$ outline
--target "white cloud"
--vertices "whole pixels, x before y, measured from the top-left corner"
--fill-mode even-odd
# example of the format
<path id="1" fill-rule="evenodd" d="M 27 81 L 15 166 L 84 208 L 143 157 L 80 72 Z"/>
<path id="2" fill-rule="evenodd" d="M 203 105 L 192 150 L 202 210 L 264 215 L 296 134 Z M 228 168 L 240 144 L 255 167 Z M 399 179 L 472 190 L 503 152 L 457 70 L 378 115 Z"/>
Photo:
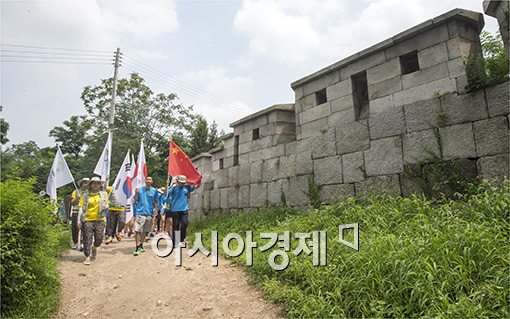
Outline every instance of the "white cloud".
<path id="1" fill-rule="evenodd" d="M 309 1 L 287 0 L 282 1 L 266 0 L 244 0 L 242 6 L 236 15 L 233 24 L 236 31 L 247 36 L 250 44 L 249 49 L 245 56 L 238 61 L 239 66 L 256 64 L 253 59 L 264 57 L 293 66 L 306 66 L 310 68 L 325 67 L 324 61 L 331 63 L 379 42 L 426 20 L 458 7 L 475 11 L 482 12 L 482 1 L 464 0 L 450 0 L 440 1 L 418 0 L 409 1 L 395 0 L 371 0 L 362 10 L 360 2 L 356 3 L 345 1 Z M 488 20 L 491 31 L 495 31 L 494 21 Z"/>

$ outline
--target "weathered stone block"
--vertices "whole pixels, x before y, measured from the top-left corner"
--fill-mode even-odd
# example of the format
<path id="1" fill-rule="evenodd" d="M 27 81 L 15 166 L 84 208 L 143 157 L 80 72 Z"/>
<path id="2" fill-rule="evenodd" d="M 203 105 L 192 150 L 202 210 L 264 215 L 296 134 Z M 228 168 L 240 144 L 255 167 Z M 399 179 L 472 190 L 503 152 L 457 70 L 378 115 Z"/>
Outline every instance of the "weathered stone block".
<path id="1" fill-rule="evenodd" d="M 228 171 L 227 169 L 220 169 L 214 173 L 214 179 L 215 187 L 213 188 L 217 189 L 227 187 L 229 182 Z"/>
<path id="2" fill-rule="evenodd" d="M 370 137 L 371 139 L 375 139 L 397 135 L 406 132 L 404 113 L 402 107 L 395 107 L 385 111 L 369 115 Z"/>
<path id="3" fill-rule="evenodd" d="M 255 162 L 261 161 L 262 159 L 262 150 L 253 150 L 248 153 L 249 155 L 249 159 L 250 163 Z"/>
<path id="4" fill-rule="evenodd" d="M 261 150 L 273 146 L 273 136 L 265 136 L 267 137 L 262 137 L 251 142 L 251 151 Z"/>
<path id="5" fill-rule="evenodd" d="M 280 134 L 282 135 L 277 135 L 273 136 L 273 145 L 283 145 L 292 142 L 296 140 L 296 135 L 294 134 Z"/>
<path id="6" fill-rule="evenodd" d="M 228 209 L 228 195 L 229 197 L 228 190 L 230 188 L 224 188 L 220 190 L 220 208 L 223 209 Z"/>
<path id="7" fill-rule="evenodd" d="M 258 117 L 246 122 L 243 124 L 245 128 L 245 132 L 250 133 L 252 133 L 252 130 L 268 124 L 268 118 L 267 114 L 263 114 L 265 115 L 261 115 Z"/>
<path id="8" fill-rule="evenodd" d="M 301 125 L 301 136 L 298 138 L 303 139 L 318 136 L 322 134 L 322 132 L 327 131 L 328 129 L 328 118 L 321 118 L 321 119 Z"/>
<path id="9" fill-rule="evenodd" d="M 300 113 L 309 109 L 315 106 L 316 106 L 316 100 L 315 93 L 309 95 L 307 95 L 302 98 L 296 102 L 296 114 L 300 114 Z"/>
<path id="10" fill-rule="evenodd" d="M 448 93 L 457 91 L 457 85 L 455 79 L 443 79 L 431 82 L 399 92 L 394 93 L 394 102 L 395 106 L 397 106 L 414 103 L 415 102 L 428 99 Z"/>
<path id="11" fill-rule="evenodd" d="M 349 78 L 349 80 L 345 80 L 334 84 L 327 87 L 327 96 L 330 101 L 337 99 L 346 95 L 352 94 L 352 84 L 350 80 Z"/>
<path id="12" fill-rule="evenodd" d="M 256 162 L 252 162 L 250 168 L 250 183 L 258 183 L 262 181 L 262 175 L 263 163 L 262 161 L 258 161 Z"/>
<path id="13" fill-rule="evenodd" d="M 238 196 L 238 207 L 241 208 L 245 208 L 250 206 L 250 185 L 243 185 L 239 187 Z"/>
<path id="14" fill-rule="evenodd" d="M 400 137 L 392 137 L 371 141 L 371 148 L 364 152 L 365 166 L 367 176 L 382 175 L 386 175 L 403 172 L 403 165 L 401 141 Z"/>
<path id="15" fill-rule="evenodd" d="M 347 124 L 343 126 L 336 128 L 337 150 L 337 154 L 342 154 L 365 150 L 369 148 L 369 139 L 368 120 L 362 120 Z"/>
<path id="16" fill-rule="evenodd" d="M 335 99 L 330 102 L 331 104 L 331 112 L 334 113 L 352 109 L 354 108 L 353 99 L 353 94 L 349 94 Z"/>
<path id="17" fill-rule="evenodd" d="M 363 152 L 359 152 L 351 153 L 342 155 L 343 179 L 344 183 L 350 183 L 360 181 L 365 179 L 365 170 L 364 163 Z"/>
<path id="18" fill-rule="evenodd" d="M 276 180 L 278 179 L 279 171 L 279 158 L 272 158 L 274 159 L 270 159 L 263 161 L 263 171 L 262 173 L 263 177 L 263 181 L 271 181 Z"/>
<path id="19" fill-rule="evenodd" d="M 245 153 L 247 154 L 240 154 L 239 157 L 239 165 L 245 165 L 250 163 L 249 154 L 250 153 Z"/>
<path id="20" fill-rule="evenodd" d="M 317 185 L 338 184 L 343 183 L 342 176 L 342 169 L 341 156 L 331 156 L 314 160 L 314 180 Z"/>
<path id="21" fill-rule="evenodd" d="M 218 189 L 214 189 L 216 190 L 212 190 L 210 194 L 211 196 L 211 208 L 214 209 L 219 209 L 220 207 L 221 191 Z"/>
<path id="22" fill-rule="evenodd" d="M 356 196 L 361 196 L 371 194 L 387 193 L 397 195 L 401 194 L 399 175 L 395 173 L 395 175 L 378 176 L 368 177 L 366 180 L 355 183 Z"/>
<path id="23" fill-rule="evenodd" d="M 272 147 L 266 148 L 261 150 L 261 159 L 264 160 L 277 157 L 283 156 L 285 153 L 285 147 L 282 143 L 282 145 L 277 145 Z"/>
<path id="24" fill-rule="evenodd" d="M 424 69 L 434 65 L 448 61 L 448 52 L 446 42 L 443 42 L 423 50 L 422 50 L 417 53 L 418 57 L 418 61 L 420 66 L 420 69 Z"/>
<path id="25" fill-rule="evenodd" d="M 399 74 L 398 76 L 376 83 L 368 85 L 369 100 L 375 99 L 392 94 L 396 92 L 402 91 L 402 78 Z"/>
<path id="26" fill-rule="evenodd" d="M 261 138 L 264 137 L 270 136 L 275 134 L 275 123 L 271 123 L 271 122 L 266 125 L 260 127 L 259 130 L 259 135 Z"/>
<path id="27" fill-rule="evenodd" d="M 244 131 L 246 132 L 240 134 L 239 137 L 239 143 L 241 144 L 251 142 L 253 138 L 253 131 L 251 130 L 247 131 Z"/>
<path id="28" fill-rule="evenodd" d="M 504 115 L 509 115 L 510 103 L 509 90 L 510 92 L 509 83 L 508 81 L 501 84 L 490 87 L 485 89 L 486 93 L 489 115 L 491 117 L 499 116 Z"/>
<path id="29" fill-rule="evenodd" d="M 289 190 L 289 180 L 285 179 L 282 179 L 277 181 L 271 182 L 268 183 L 268 201 L 270 205 L 275 205 L 280 206 L 284 204 L 281 199 L 282 199 L 282 191 L 284 195 L 286 199 L 287 198 Z"/>
<path id="30" fill-rule="evenodd" d="M 314 93 L 331 85 L 335 83 L 340 81 L 340 75 L 338 71 L 333 71 L 318 78 L 310 82 L 303 85 L 303 91 L 304 95 L 308 95 Z"/>
<path id="31" fill-rule="evenodd" d="M 386 59 L 389 60 L 396 57 L 406 54 L 415 50 L 420 50 L 448 40 L 449 38 L 448 31 L 446 25 L 441 25 L 423 33 L 418 36 L 412 37 L 404 41 L 397 44 L 386 49 Z"/>
<path id="32" fill-rule="evenodd" d="M 258 183 L 254 184 L 250 184 L 250 207 L 256 207 L 258 208 L 267 206 L 267 183 Z"/>
<path id="33" fill-rule="evenodd" d="M 238 183 L 241 185 L 249 184 L 250 182 L 251 165 L 249 164 L 242 164 L 239 166 Z"/>
<path id="34" fill-rule="evenodd" d="M 317 143 L 314 144 L 312 151 L 312 156 L 314 159 L 319 158 L 336 155 L 336 145 L 335 130 L 330 130 L 317 137 Z"/>
<path id="35" fill-rule="evenodd" d="M 293 111 L 283 111 L 279 110 L 281 111 L 274 111 L 269 114 L 268 115 L 268 119 L 269 123 L 278 122 L 290 123 L 294 123 L 295 121 L 295 112 Z"/>
<path id="36" fill-rule="evenodd" d="M 467 123 L 441 128 L 439 129 L 443 146 L 443 156 L 446 160 L 458 158 L 465 158 L 476 157 L 476 152 L 473 134 L 472 125 L 471 123 Z"/>
<path id="37" fill-rule="evenodd" d="M 427 185 L 422 175 L 421 165 L 417 164 L 404 165 L 404 173 L 400 175 L 400 181 L 402 193 L 402 196 L 407 197 L 414 193 L 418 194 L 427 195 Z"/>
<path id="38" fill-rule="evenodd" d="M 371 68 L 367 69 L 367 81 L 369 85 L 376 83 L 398 76 L 400 76 L 401 72 L 400 62 L 399 58 L 394 58 L 386 62 Z"/>
<path id="39" fill-rule="evenodd" d="M 321 104 L 299 114 L 299 123 L 302 124 L 310 122 L 329 116 L 331 113 L 330 101 L 325 103 Z"/>
<path id="40" fill-rule="evenodd" d="M 239 185 L 239 166 L 234 166 L 228 169 L 229 186 Z"/>
<path id="41" fill-rule="evenodd" d="M 238 206 L 238 193 L 239 187 L 231 187 L 227 188 L 227 204 L 228 208 L 237 208 Z"/>
<path id="42" fill-rule="evenodd" d="M 466 74 L 464 62 L 464 58 L 460 57 L 448 61 L 447 64 L 449 76 L 451 78 L 456 78 L 462 75 Z"/>
<path id="43" fill-rule="evenodd" d="M 343 80 L 349 79 L 351 75 L 358 73 L 385 62 L 386 60 L 385 53 L 384 51 L 380 51 L 373 54 L 371 54 L 359 60 L 347 65 L 340 70 L 340 78 Z"/>
<path id="44" fill-rule="evenodd" d="M 438 138 L 434 134 L 433 130 L 427 130 L 406 134 L 403 137 L 403 156 L 405 164 L 409 164 L 429 162 L 439 158 L 441 156 L 438 143 L 439 143 Z"/>
<path id="45" fill-rule="evenodd" d="M 288 205 L 291 206 L 306 206 L 310 204 L 309 193 L 308 178 L 307 174 L 306 175 L 293 177 L 289 179 L 289 192 L 287 197 Z"/>
<path id="46" fill-rule="evenodd" d="M 304 151 L 306 152 L 302 152 L 295 155 L 295 173 L 298 175 L 302 175 L 309 174 L 313 173 L 313 162 L 312 158 L 311 153 L 310 151 Z M 292 175 L 288 175 L 288 177 L 294 176 Z"/>
<path id="47" fill-rule="evenodd" d="M 477 154 L 478 157 L 500 154 L 509 154 L 509 131 L 507 117 L 501 116 L 486 120 L 478 121 L 473 123 L 473 127 Z"/>
<path id="48" fill-rule="evenodd" d="M 445 62 L 440 64 L 437 64 L 430 67 L 424 68 L 412 73 L 408 74 L 402 76 L 402 86 L 404 90 L 421 85 L 434 81 L 446 78 L 449 78 L 448 66 Z"/>
<path id="49" fill-rule="evenodd" d="M 480 174 L 482 178 L 491 180 L 496 178 L 500 180 L 504 177 L 509 177 L 509 154 L 499 154 L 501 155 L 489 156 L 480 158 L 477 163 Z"/>
<path id="50" fill-rule="evenodd" d="M 332 203 L 339 200 L 341 197 L 350 196 L 354 196 L 354 184 L 338 184 L 334 185 L 325 185 L 320 188 L 319 195 L 320 201 L 326 203 Z"/>
<path id="51" fill-rule="evenodd" d="M 296 175 L 296 160 L 295 162 L 296 155 L 286 155 L 288 156 L 283 156 L 279 158 L 279 171 L 274 175 L 274 179 L 278 179 L 289 178 Z"/>
<path id="52" fill-rule="evenodd" d="M 387 96 L 372 100 L 369 101 L 369 105 L 370 113 L 379 113 L 385 111 L 394 107 L 393 95 L 387 95 Z"/>
<path id="53" fill-rule="evenodd" d="M 440 101 L 437 97 L 432 99 L 430 99 L 406 105 L 404 105 L 404 111 L 407 130 L 409 132 L 413 132 L 430 129 L 430 128 L 439 126 L 441 119 L 441 108 Z"/>
<path id="54" fill-rule="evenodd" d="M 202 208 L 206 209 L 210 209 L 211 207 L 211 191 L 203 191 L 203 206 Z M 195 207 L 198 209 L 199 209 L 199 207 Z"/>
<path id="55" fill-rule="evenodd" d="M 445 115 L 446 123 L 449 125 L 479 120 L 488 118 L 483 89 L 475 92 L 463 95 L 451 94 L 441 97 L 442 109 Z"/>
<path id="56" fill-rule="evenodd" d="M 355 121 L 354 110 L 353 108 L 347 110 L 334 113 L 330 115 L 328 121 L 329 127 L 333 129 L 336 128 L 340 127 L 345 124 L 354 122 Z"/>

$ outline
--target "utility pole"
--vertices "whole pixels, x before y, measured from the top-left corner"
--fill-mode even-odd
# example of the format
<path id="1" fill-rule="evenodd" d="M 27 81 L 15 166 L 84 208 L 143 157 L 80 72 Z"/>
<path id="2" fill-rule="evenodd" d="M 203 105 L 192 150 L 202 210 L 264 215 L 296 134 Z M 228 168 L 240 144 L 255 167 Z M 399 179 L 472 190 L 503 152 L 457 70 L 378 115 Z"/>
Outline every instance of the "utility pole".
<path id="1" fill-rule="evenodd" d="M 113 80 L 113 84 L 111 104 L 109 116 L 108 131 L 111 140 L 113 140 L 114 119 L 115 115 L 115 105 L 117 85 L 117 81 L 119 64 L 120 52 L 120 48 L 117 48 L 115 54 L 114 73 Z M 105 182 L 105 190 L 107 191 L 108 186 L 109 184 L 109 180 L 110 172 L 108 172 L 108 175 Z M 109 158 L 111 165 L 111 154 L 108 154 Z M 111 147 L 109 151 L 111 152 Z"/>

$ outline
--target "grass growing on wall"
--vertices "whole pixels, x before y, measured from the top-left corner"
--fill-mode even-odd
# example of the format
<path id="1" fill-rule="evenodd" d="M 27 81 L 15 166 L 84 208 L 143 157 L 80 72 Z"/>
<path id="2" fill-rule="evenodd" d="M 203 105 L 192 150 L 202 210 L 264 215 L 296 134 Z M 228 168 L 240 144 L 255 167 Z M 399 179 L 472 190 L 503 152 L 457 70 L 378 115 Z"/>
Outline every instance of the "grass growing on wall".
<path id="1" fill-rule="evenodd" d="M 57 266 L 58 256 L 60 252 L 69 247 L 70 237 L 64 226 L 57 221 L 52 211 L 53 209 L 49 202 L 32 191 L 34 179 L 26 181 L 18 180 L 10 180 L 0 183 L 1 215 L 0 233 L 1 253 L 1 312 L 3 318 L 43 318 L 50 317 L 55 310 L 59 303 L 59 297 L 60 281 Z"/>
<path id="2" fill-rule="evenodd" d="M 253 230 L 254 240 L 261 245 L 267 241 L 259 238 L 258 233 L 291 231 L 292 250 L 298 245 L 293 233 L 327 230 L 327 267 L 313 267 L 311 256 L 289 254 L 291 264 L 284 272 L 270 269 L 267 258 L 271 250 L 263 253 L 255 248 L 252 267 L 246 267 L 251 279 L 263 289 L 268 299 L 282 303 L 289 317 L 439 317 L 443 318 L 486 317 L 508 317 L 510 300 L 509 265 L 509 212 L 510 206 L 509 183 L 505 182 L 502 187 L 497 188 L 484 184 L 474 194 L 466 195 L 455 201 L 448 199 L 432 200 L 417 196 L 408 198 L 380 196 L 363 199 L 345 198 L 337 204 L 301 212 L 286 208 L 271 208 L 255 214 L 222 214 L 191 224 L 190 234 L 201 232 L 205 246 L 210 244 L 210 231 L 218 230 L 220 253 L 222 237 L 231 232 L 237 232 L 245 239 L 245 231 Z M 360 252 L 338 243 L 338 224 L 360 223 Z M 245 253 L 233 260 L 240 264 L 245 264 Z"/>

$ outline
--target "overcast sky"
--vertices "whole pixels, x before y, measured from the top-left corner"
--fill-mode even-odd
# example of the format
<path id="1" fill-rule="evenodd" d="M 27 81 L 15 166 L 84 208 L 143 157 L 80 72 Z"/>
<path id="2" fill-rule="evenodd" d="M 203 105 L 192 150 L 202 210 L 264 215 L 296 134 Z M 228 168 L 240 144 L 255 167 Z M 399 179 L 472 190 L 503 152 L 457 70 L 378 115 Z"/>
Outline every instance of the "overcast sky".
<path id="1" fill-rule="evenodd" d="M 195 106 L 195 110 L 211 121 L 215 120 L 225 132 L 229 132 L 228 124 L 245 115 L 278 103 L 294 102 L 294 94 L 289 84 L 296 80 L 417 24 L 455 8 L 464 8 L 483 13 L 482 0 L 359 0 L 313 1 L 309 0 L 225 1 L 139 1 L 115 0 L 5 1 L 1 0 L 1 44 L 9 44 L 63 48 L 114 51 L 118 46 L 132 64 L 120 67 L 120 77 L 126 77 L 131 72 L 127 67 L 140 71 L 155 92 L 176 93 L 183 104 Z M 33 140 L 41 146 L 52 146 L 54 142 L 48 135 L 49 131 L 73 115 L 86 113 L 79 97 L 84 86 L 99 84 L 100 80 L 112 76 L 112 65 L 91 65 L 20 63 L 2 62 L 1 67 L 1 85 L 0 102 L 3 107 L 2 117 L 11 125 L 7 136 L 13 144 Z M 493 33 L 498 29 L 496 19 L 485 15 L 485 29 Z M 21 49 L 2 46 L 2 49 Z"/>

